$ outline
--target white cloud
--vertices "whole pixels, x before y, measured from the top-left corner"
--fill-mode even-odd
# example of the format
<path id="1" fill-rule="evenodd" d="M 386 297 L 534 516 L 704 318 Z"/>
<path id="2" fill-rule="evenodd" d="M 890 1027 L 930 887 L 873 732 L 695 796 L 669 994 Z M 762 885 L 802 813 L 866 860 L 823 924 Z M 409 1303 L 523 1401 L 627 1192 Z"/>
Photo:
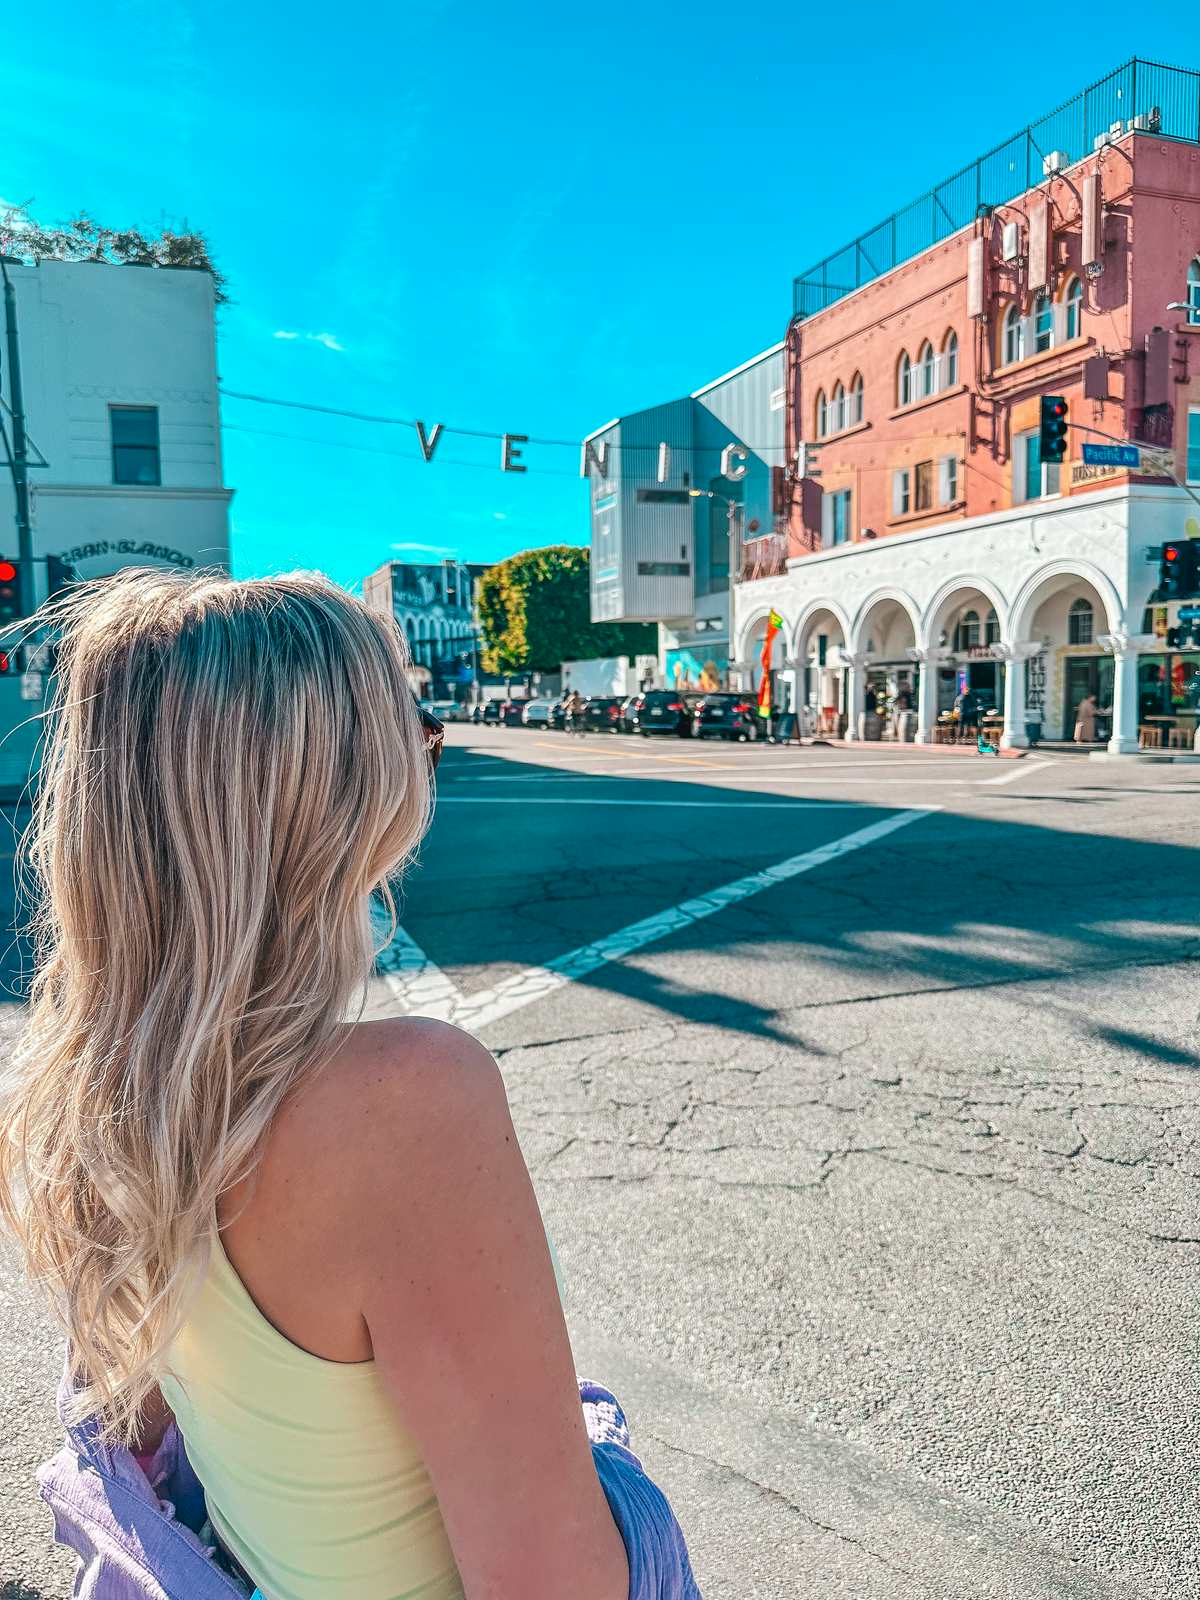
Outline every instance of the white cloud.
<path id="1" fill-rule="evenodd" d="M 289 330 L 281 329 L 274 332 L 273 337 L 278 340 L 291 341 L 303 340 L 316 343 L 331 351 L 343 353 L 345 348 L 334 334 L 327 332 L 306 332 L 302 333 L 296 330 Z"/>
<path id="2" fill-rule="evenodd" d="M 452 556 L 455 552 L 453 547 L 435 545 L 410 541 L 390 544 L 389 549 L 394 552 L 403 553 L 417 552 L 428 555 L 439 556 Z"/>
<path id="3" fill-rule="evenodd" d="M 507 513 L 496 511 L 492 513 L 494 520 L 502 521 L 507 520 Z"/>

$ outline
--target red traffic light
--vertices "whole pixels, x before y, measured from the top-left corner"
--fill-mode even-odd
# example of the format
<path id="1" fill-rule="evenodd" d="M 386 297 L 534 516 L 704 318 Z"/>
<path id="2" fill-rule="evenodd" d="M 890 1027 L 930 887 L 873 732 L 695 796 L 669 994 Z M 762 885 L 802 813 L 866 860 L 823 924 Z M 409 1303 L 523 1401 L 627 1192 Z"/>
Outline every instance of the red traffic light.
<path id="1" fill-rule="evenodd" d="M 1057 418 L 1064 417 L 1067 413 L 1068 408 L 1065 398 L 1049 398 L 1046 403 L 1046 412 L 1049 417 Z"/>
<path id="2" fill-rule="evenodd" d="M 5 561 L 0 561 L 0 582 L 7 583 L 11 582 L 16 578 L 17 574 L 15 566 L 11 562 Z"/>
<path id="3" fill-rule="evenodd" d="M 1180 550 L 1174 545 L 1169 544 L 1163 547 L 1162 556 L 1163 561 L 1168 562 L 1174 562 L 1180 560 Z"/>

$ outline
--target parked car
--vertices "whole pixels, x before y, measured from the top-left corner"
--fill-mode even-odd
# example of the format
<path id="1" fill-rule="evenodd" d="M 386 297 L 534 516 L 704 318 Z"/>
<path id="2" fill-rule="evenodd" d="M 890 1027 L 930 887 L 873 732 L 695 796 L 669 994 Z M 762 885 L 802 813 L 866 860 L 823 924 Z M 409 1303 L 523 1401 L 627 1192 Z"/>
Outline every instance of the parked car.
<path id="1" fill-rule="evenodd" d="M 547 699 L 536 699 L 528 702 L 523 706 L 522 721 L 525 726 L 533 726 L 545 728 L 549 727 L 551 723 L 551 718 L 554 708 L 553 703 Z"/>
<path id="2" fill-rule="evenodd" d="M 502 725 L 508 727 L 518 727 L 522 725 L 524 709 L 527 701 L 502 701 Z"/>
<path id="3" fill-rule="evenodd" d="M 641 693 L 625 697 L 621 704 L 619 725 L 621 733 L 632 734 L 638 732 L 638 715 L 643 697 Z"/>
<path id="4" fill-rule="evenodd" d="M 503 719 L 502 714 L 506 703 L 498 700 L 490 700 L 485 703 L 482 719 L 485 724 L 501 724 Z"/>
<path id="5" fill-rule="evenodd" d="M 605 731 L 616 733 L 620 731 L 620 722 L 622 701 L 615 697 L 604 696 L 590 698 L 586 703 L 583 716 L 584 728 L 590 731 Z"/>
<path id="6" fill-rule="evenodd" d="M 697 697 L 670 690 L 651 690 L 642 695 L 638 715 L 638 728 L 643 737 L 655 734 L 673 734 L 679 737 L 691 737 L 693 732 L 693 709 Z"/>
<path id="7" fill-rule="evenodd" d="M 550 725 L 555 729 L 561 731 L 565 729 L 566 717 L 566 695 L 552 704 Z"/>
<path id="8" fill-rule="evenodd" d="M 466 703 L 453 700 L 443 700 L 441 701 L 421 701 L 422 707 L 444 723 L 470 721 L 471 709 Z"/>
<path id="9" fill-rule="evenodd" d="M 694 735 L 701 738 L 718 737 L 729 740 L 752 741 L 763 735 L 755 701 L 744 693 L 710 693 L 701 698 L 693 711 Z"/>

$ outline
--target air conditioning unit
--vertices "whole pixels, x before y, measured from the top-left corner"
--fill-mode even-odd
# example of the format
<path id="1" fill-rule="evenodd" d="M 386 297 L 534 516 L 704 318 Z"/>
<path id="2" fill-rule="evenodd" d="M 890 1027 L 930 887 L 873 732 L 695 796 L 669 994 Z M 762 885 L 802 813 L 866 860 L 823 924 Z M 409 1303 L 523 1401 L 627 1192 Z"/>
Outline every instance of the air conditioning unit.
<path id="1" fill-rule="evenodd" d="M 1043 175 L 1047 176 L 1063 171 L 1069 163 L 1069 156 L 1066 151 L 1054 150 L 1047 154 L 1043 159 Z"/>
<path id="2" fill-rule="evenodd" d="M 1011 262 L 1018 260 L 1020 256 L 1021 244 L 1020 224 L 1014 220 L 1004 223 L 1002 234 L 1001 256 L 1004 261 Z"/>
<path id="3" fill-rule="evenodd" d="M 1113 143 L 1113 136 L 1110 130 L 1095 136 L 1093 146 L 1094 150 L 1098 151 Z"/>
<path id="4" fill-rule="evenodd" d="M 1127 123 L 1128 131 L 1143 131 L 1153 133 L 1159 132 L 1161 125 L 1161 113 L 1159 107 L 1154 107 L 1149 112 L 1138 114 Z"/>
<path id="5" fill-rule="evenodd" d="M 1110 124 L 1109 132 L 1113 139 L 1118 139 L 1123 135 L 1126 130 L 1126 124 L 1120 119 L 1118 119 Z"/>

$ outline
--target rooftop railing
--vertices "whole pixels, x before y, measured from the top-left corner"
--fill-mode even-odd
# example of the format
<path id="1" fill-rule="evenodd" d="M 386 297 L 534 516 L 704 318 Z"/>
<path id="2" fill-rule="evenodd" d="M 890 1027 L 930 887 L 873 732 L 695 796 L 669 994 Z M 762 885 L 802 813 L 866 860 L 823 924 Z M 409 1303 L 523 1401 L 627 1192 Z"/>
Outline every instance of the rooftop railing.
<path id="1" fill-rule="evenodd" d="M 796 316 L 811 316 L 971 223 L 983 207 L 1000 205 L 1018 196 L 1046 177 L 1045 163 L 1056 151 L 1064 168 L 1090 154 L 1104 137 L 1140 129 L 1173 139 L 1200 143 L 1200 72 L 1134 58 L 885 220 L 794 279 L 794 309 Z"/>

